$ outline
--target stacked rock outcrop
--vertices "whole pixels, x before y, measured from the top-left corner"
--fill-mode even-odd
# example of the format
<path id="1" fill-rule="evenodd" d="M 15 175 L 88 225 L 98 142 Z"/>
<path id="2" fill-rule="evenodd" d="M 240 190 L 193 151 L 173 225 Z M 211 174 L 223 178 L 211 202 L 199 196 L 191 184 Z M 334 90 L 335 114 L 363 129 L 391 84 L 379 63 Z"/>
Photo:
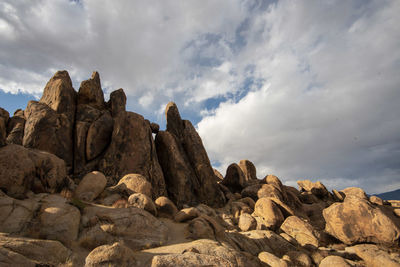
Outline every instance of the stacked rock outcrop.
<path id="1" fill-rule="evenodd" d="M 214 171 L 211 165 L 207 154 L 200 138 L 190 121 L 182 120 L 177 107 L 175 103 L 171 102 L 167 105 L 165 113 L 167 122 L 167 127 L 166 131 L 159 131 L 156 136 L 156 142 L 157 154 L 160 161 L 165 178 L 169 197 L 181 208 L 184 204 L 189 204 L 204 203 L 214 206 L 221 206 L 224 202 L 224 198 L 222 192 L 220 191 L 214 178 Z"/>
<path id="2" fill-rule="evenodd" d="M 122 88 L 112 92 L 109 101 L 105 103 L 98 72 L 94 72 L 90 79 L 83 81 L 76 93 L 66 70 L 55 74 L 46 85 L 41 101 L 30 101 L 25 110 L 17 110 L 11 118 L 8 112 L 0 108 L 0 266 L 380 266 L 400 266 L 400 201 L 384 201 L 374 196 L 369 197 L 362 189 L 353 187 L 331 192 L 321 183 L 307 180 L 298 181 L 299 189 L 284 185 L 278 177 L 272 174 L 258 180 L 255 165 L 248 159 L 229 165 L 224 176 L 212 167 L 200 137 L 190 121 L 182 120 L 176 104 L 170 102 L 166 108 L 167 128 L 163 130 L 140 115 L 126 110 L 126 97 Z"/>

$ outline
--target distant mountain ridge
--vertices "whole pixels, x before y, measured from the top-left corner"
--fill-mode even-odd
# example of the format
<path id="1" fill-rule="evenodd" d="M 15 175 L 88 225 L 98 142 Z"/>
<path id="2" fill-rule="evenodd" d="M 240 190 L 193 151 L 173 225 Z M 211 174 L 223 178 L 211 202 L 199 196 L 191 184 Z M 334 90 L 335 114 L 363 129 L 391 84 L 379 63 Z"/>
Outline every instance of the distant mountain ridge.
<path id="1" fill-rule="evenodd" d="M 377 196 L 381 198 L 381 199 L 388 200 L 400 200 L 400 189 L 397 189 L 397 190 L 386 192 L 378 194 L 375 194 L 375 196 Z"/>

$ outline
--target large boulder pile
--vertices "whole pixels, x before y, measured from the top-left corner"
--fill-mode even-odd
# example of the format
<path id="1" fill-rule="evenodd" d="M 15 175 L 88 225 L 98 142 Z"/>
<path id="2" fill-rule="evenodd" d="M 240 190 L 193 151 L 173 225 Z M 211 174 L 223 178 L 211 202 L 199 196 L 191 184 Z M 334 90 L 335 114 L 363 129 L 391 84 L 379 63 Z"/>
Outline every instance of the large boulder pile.
<path id="1" fill-rule="evenodd" d="M 11 118 L 7 111 L 0 108 L 0 266 L 380 266 L 400 266 L 400 201 L 384 201 L 376 196 L 369 197 L 361 188 L 350 187 L 340 191 L 327 189 L 321 182 L 306 180 L 298 181 L 299 188 L 284 185 L 278 177 L 270 174 L 259 180 L 255 165 L 247 159 L 228 165 L 225 176 L 212 167 L 201 139 L 190 121 L 182 120 L 177 105 L 170 101 L 165 110 L 167 124 L 165 130 L 136 113 L 126 111 L 126 96 L 122 88 L 112 92 L 109 101 L 105 102 L 99 74 L 95 71 L 90 79 L 82 82 L 76 93 L 67 71 L 59 71 L 48 81 L 40 101 L 30 101 L 25 110 L 17 110 Z"/>

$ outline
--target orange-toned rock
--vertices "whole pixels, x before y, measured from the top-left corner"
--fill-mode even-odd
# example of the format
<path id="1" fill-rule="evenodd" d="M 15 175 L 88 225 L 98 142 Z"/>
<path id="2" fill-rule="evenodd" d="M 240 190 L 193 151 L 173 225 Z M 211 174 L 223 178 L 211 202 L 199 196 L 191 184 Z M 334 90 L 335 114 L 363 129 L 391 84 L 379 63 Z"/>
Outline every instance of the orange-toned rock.
<path id="1" fill-rule="evenodd" d="M 343 203 L 335 203 L 322 211 L 326 222 L 326 231 L 346 244 L 351 244 L 363 242 L 386 243 L 393 243 L 398 241 L 400 236 L 400 229 L 391 219 L 382 212 L 379 208 L 375 207 L 366 200 L 358 197 L 350 197 L 347 195 Z"/>
<path id="2" fill-rule="evenodd" d="M 107 180 L 103 173 L 97 171 L 93 171 L 84 176 L 82 180 L 80 182 L 74 193 L 77 198 L 86 201 L 93 201 L 104 189 L 107 183 Z"/>
<path id="3" fill-rule="evenodd" d="M 281 226 L 281 230 L 295 239 L 296 239 L 299 244 L 303 246 L 308 245 L 308 244 L 317 247 L 319 246 L 319 233 L 307 222 L 303 220 L 296 216 L 290 216 L 283 222 Z"/>
<path id="4" fill-rule="evenodd" d="M 266 251 L 259 253 L 258 257 L 260 260 L 262 262 L 266 264 L 268 265 L 266 266 L 277 267 L 287 267 L 289 266 L 287 262 L 279 258 L 273 254 L 268 252 L 264 252 Z"/>
<path id="5" fill-rule="evenodd" d="M 85 267 L 89 267 L 106 266 L 110 267 L 129 266 L 135 266 L 136 262 L 133 256 L 133 251 L 129 248 L 122 244 L 118 242 L 111 245 L 106 245 L 100 246 L 91 251 L 86 258 L 85 263 Z"/>
<path id="6" fill-rule="evenodd" d="M 97 109 L 103 109 L 105 108 L 104 97 L 103 92 L 101 86 L 99 73 L 96 70 L 94 73 L 93 71 L 91 78 L 82 82 L 79 89 L 77 99 L 78 104 L 87 104 Z"/>
<path id="7" fill-rule="evenodd" d="M 343 201 L 345 196 L 343 192 L 340 192 L 335 189 L 332 190 L 334 198 L 337 201 Z"/>
<path id="8" fill-rule="evenodd" d="M 263 181 L 268 184 L 274 185 L 277 188 L 281 190 L 283 189 L 283 187 L 282 183 L 277 176 L 273 175 L 266 175 L 268 176 L 264 177 Z"/>
<path id="9" fill-rule="evenodd" d="M 333 267 L 331 266 L 340 267 L 351 267 L 351 265 L 343 258 L 339 256 L 331 255 L 326 257 L 320 262 L 319 267 Z"/>
<path id="10" fill-rule="evenodd" d="M 200 216 L 200 212 L 197 208 L 193 207 L 189 207 L 191 208 L 185 208 L 181 210 L 174 216 L 174 220 L 177 222 L 182 222 L 190 220 Z"/>
<path id="11" fill-rule="evenodd" d="M 1 266 L 23 266 L 27 267 L 44 266 L 57 266 L 66 264 L 71 254 L 69 249 L 64 246 L 58 241 L 37 239 L 9 236 L 5 234 L 0 234 L 0 261 Z"/>
<path id="12" fill-rule="evenodd" d="M 253 180 L 257 180 L 256 172 L 256 168 L 252 162 L 246 159 L 247 160 L 240 160 L 239 165 L 243 172 L 245 177 L 245 181 L 248 182 L 252 181 Z"/>
<path id="13" fill-rule="evenodd" d="M 301 189 L 303 191 L 310 192 L 314 195 L 321 199 L 323 199 L 329 197 L 330 193 L 322 183 L 318 181 L 314 183 L 309 180 L 304 180 L 302 181 L 297 181 L 297 183 Z"/>
<path id="14" fill-rule="evenodd" d="M 292 251 L 286 252 L 288 253 L 281 258 L 284 260 L 286 260 L 292 264 L 290 265 L 297 266 L 312 267 L 313 265 L 312 261 L 308 255 L 304 252 L 303 252 L 296 250 L 297 251 Z"/>
<path id="15" fill-rule="evenodd" d="M 64 198 L 56 195 L 49 195 L 41 200 L 43 203 L 41 207 L 39 219 L 40 225 L 39 229 L 40 233 L 40 237 L 44 239 L 57 240 L 61 242 L 67 246 L 71 246 L 73 242 L 77 239 L 78 235 L 81 215 L 79 210 L 74 206 L 68 204 Z"/>
<path id="16" fill-rule="evenodd" d="M 158 216 L 173 219 L 177 213 L 179 211 L 178 210 L 174 203 L 169 199 L 166 197 L 162 196 L 158 198 L 155 201 L 156 209 L 157 207 Z"/>
<path id="17" fill-rule="evenodd" d="M 24 147 L 40 149 L 51 153 L 65 160 L 67 167 L 71 169 L 73 158 L 73 136 L 75 111 L 76 93 L 72 85 L 71 80 L 67 71 L 58 71 L 49 81 L 46 85 L 42 97 L 39 102 L 35 101 L 29 101 L 28 105 L 24 113 L 26 118 L 23 142 Z"/>
<path id="18" fill-rule="evenodd" d="M 340 191 L 345 194 L 345 198 L 348 198 L 353 197 L 367 200 L 368 199 L 366 194 L 364 190 L 360 188 L 356 187 L 349 187 L 342 190 Z"/>
<path id="19" fill-rule="evenodd" d="M 146 195 L 150 197 L 152 196 L 152 186 L 150 182 L 143 176 L 139 174 L 132 173 L 126 175 L 120 179 L 117 185 L 110 188 L 110 190 L 120 192 L 125 192 L 129 194 L 127 195 L 130 195 L 134 193 L 141 193 Z"/>
<path id="20" fill-rule="evenodd" d="M 130 248 L 135 250 L 164 245 L 168 238 L 168 229 L 166 225 L 148 212 L 135 207 L 119 208 L 115 208 L 100 206 L 87 206 L 83 208 L 81 224 L 82 228 L 80 235 L 79 243 L 85 247 L 93 249 L 98 246 L 112 243 L 118 241 L 122 241 Z"/>
<path id="21" fill-rule="evenodd" d="M 400 267 L 400 255 L 394 253 L 390 254 L 384 250 L 375 245 L 371 244 L 361 244 L 355 246 L 346 248 L 346 252 L 355 253 L 359 257 L 364 260 L 367 266 L 376 267 Z"/>
<path id="22" fill-rule="evenodd" d="M 398 217 L 400 217 L 400 208 L 397 208 L 393 210 L 394 214 Z"/>
<path id="23" fill-rule="evenodd" d="M 255 184 L 245 187 L 241 192 L 242 197 L 249 197 L 256 201 L 260 198 L 265 197 L 273 197 L 277 199 L 283 200 L 282 192 L 277 188 L 271 184 Z"/>
<path id="24" fill-rule="evenodd" d="M 281 211 L 277 205 L 269 198 L 261 198 L 256 202 L 254 210 L 255 215 L 262 217 L 264 222 L 265 226 L 271 229 L 276 229 L 280 227 L 280 226 L 284 220 L 284 218 Z"/>
<path id="25" fill-rule="evenodd" d="M 157 210 L 155 204 L 150 197 L 144 194 L 140 193 L 135 193 L 131 195 L 130 195 L 128 199 L 128 205 L 133 206 L 138 208 L 143 209 L 149 212 L 153 215 L 156 216 L 157 214 Z"/>
<path id="26" fill-rule="evenodd" d="M 244 213 L 240 215 L 238 222 L 238 226 L 242 231 L 246 231 L 255 230 L 257 226 L 257 222 L 250 214 Z"/>
<path id="27" fill-rule="evenodd" d="M 151 266 L 229 266 L 252 266 L 256 267 L 261 266 L 259 261 L 254 257 L 250 257 L 228 246 L 224 246 L 216 241 L 204 239 L 184 243 L 171 245 L 168 246 L 168 251 L 156 256 L 152 258 Z"/>
<path id="28" fill-rule="evenodd" d="M 376 196 L 370 196 L 369 199 L 370 202 L 376 205 L 383 205 L 383 200 L 380 198 Z"/>

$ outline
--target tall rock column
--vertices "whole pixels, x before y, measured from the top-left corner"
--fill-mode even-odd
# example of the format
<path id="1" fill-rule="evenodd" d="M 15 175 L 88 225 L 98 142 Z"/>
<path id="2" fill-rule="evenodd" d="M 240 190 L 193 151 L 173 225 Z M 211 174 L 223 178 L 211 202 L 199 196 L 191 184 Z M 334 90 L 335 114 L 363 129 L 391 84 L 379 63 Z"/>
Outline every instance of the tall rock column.
<path id="1" fill-rule="evenodd" d="M 76 101 L 76 93 L 72 85 L 71 80 L 67 71 L 58 71 L 48 82 L 44 90 L 42 97 L 39 102 L 35 101 L 30 101 L 24 113 L 26 121 L 22 143 L 25 147 L 35 148 L 55 154 L 66 162 L 67 168 L 71 171 L 73 163 L 73 135 Z"/>
<path id="2" fill-rule="evenodd" d="M 7 126 L 7 140 L 6 138 L 7 143 L 11 144 L 15 144 L 22 145 L 23 138 L 24 134 L 25 122 L 25 118 L 24 111 L 20 109 L 19 109 L 17 110 L 16 110 L 13 117 L 11 117 Z"/>
<path id="3" fill-rule="evenodd" d="M 6 132 L 8 122 L 9 120 L 9 113 L 5 110 L 2 108 L 0 108 L 0 147 L 6 145 L 6 136 L 7 130 Z"/>
<path id="4" fill-rule="evenodd" d="M 152 195 L 153 199 L 166 194 L 164 178 L 163 173 L 159 164 L 149 122 L 142 116 L 133 112 L 128 112 L 119 109 L 113 118 L 114 122 L 114 126 L 111 139 L 111 142 L 99 164 L 99 170 L 103 172 L 109 179 L 115 182 L 119 181 L 126 174 L 134 173 L 143 175 L 152 185 Z"/>
<path id="5" fill-rule="evenodd" d="M 207 154 L 200 137 L 193 126 L 190 121 L 181 119 L 178 109 L 175 103 L 171 102 L 166 107 L 167 130 L 159 132 L 156 136 L 156 145 L 159 161 L 164 173 L 168 193 L 170 198 L 180 207 L 184 204 L 189 204 L 204 203 L 213 206 L 221 206 L 224 202 L 224 198 L 222 193 L 219 188 L 214 176 L 214 172 L 212 168 Z"/>
<path id="6" fill-rule="evenodd" d="M 77 106 L 74 139 L 75 137 L 74 148 L 74 174 L 80 177 L 93 170 L 97 170 L 99 161 L 110 143 L 114 123 L 111 114 L 106 108 L 103 92 L 101 86 L 100 77 L 98 72 L 93 72 L 91 78 L 82 82 L 79 89 L 77 99 Z"/>
<path id="7" fill-rule="evenodd" d="M 116 184 L 125 174 L 135 173 L 143 175 L 148 181 L 152 183 L 152 197 L 155 198 L 162 195 L 166 195 L 164 177 L 158 161 L 154 141 L 152 135 L 150 125 L 141 115 L 131 112 L 126 112 L 126 96 L 122 88 L 111 93 L 109 102 L 105 103 L 100 81 L 100 77 L 97 72 L 93 72 L 91 78 L 81 83 L 77 98 L 77 107 L 75 128 L 74 173 L 76 177 L 81 177 L 85 174 L 96 169 L 102 172 L 106 175 L 109 184 Z"/>

